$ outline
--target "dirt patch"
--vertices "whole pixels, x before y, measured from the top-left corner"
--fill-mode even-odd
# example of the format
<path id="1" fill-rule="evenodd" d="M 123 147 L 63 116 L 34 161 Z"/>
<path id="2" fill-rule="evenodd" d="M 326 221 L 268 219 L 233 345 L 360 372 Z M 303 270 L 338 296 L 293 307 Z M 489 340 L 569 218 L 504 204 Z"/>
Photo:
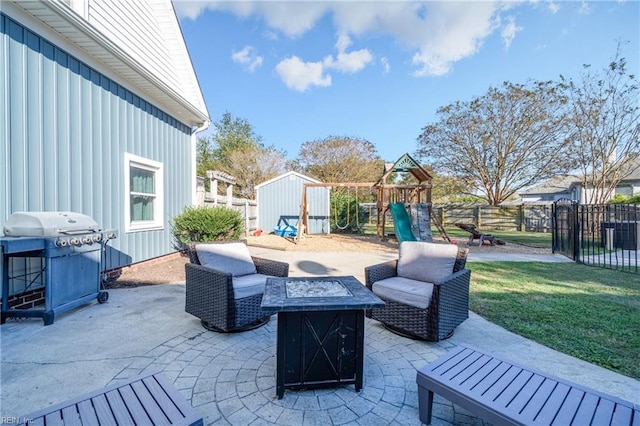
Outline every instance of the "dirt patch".
<path id="1" fill-rule="evenodd" d="M 398 248 L 397 240 L 392 239 L 381 241 L 378 237 L 334 234 L 330 235 L 318 235 L 308 236 L 297 242 L 290 238 L 284 238 L 269 233 L 258 236 L 247 237 L 247 245 L 287 251 L 328 252 L 396 252 Z M 184 265 L 190 261 L 187 255 L 176 253 L 164 257 L 132 265 L 122 270 L 116 279 L 107 284 L 106 288 L 117 288 L 180 282 L 184 282 L 185 278 Z M 480 248 L 476 245 L 468 246 L 466 241 L 456 241 L 460 246 L 469 248 L 470 252 L 537 254 L 551 254 L 550 250 L 513 244 L 498 245 L 494 246 L 486 245 Z M 435 241 L 445 243 L 441 238 L 434 238 Z"/>

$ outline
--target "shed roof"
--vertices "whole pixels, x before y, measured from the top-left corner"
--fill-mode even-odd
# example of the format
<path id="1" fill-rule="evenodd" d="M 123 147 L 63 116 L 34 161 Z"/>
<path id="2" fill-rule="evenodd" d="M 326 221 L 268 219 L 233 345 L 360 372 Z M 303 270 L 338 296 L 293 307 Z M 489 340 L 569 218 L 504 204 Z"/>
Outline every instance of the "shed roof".
<path id="1" fill-rule="evenodd" d="M 286 178 L 290 176 L 295 176 L 303 180 L 308 181 L 312 183 L 321 183 L 321 181 L 302 174 L 294 171 L 289 171 L 257 185 L 255 187 L 256 190 L 264 186 L 276 181 Z"/>

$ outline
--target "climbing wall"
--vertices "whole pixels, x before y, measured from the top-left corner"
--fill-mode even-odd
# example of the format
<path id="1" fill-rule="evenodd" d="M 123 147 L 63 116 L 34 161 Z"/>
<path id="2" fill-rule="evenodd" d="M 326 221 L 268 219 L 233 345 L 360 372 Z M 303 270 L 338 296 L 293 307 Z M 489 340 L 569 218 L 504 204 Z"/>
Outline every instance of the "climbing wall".
<path id="1" fill-rule="evenodd" d="M 412 231 L 418 241 L 425 241 L 429 242 L 433 241 L 432 230 L 431 232 L 430 206 L 426 203 L 415 203 L 406 205 L 409 213 Z"/>

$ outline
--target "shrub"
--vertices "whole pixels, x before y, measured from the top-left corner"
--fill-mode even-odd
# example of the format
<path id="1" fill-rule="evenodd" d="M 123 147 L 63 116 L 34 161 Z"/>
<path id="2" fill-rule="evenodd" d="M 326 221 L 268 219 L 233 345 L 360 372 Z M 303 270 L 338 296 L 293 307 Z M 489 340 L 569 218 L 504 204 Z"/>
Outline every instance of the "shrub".
<path id="1" fill-rule="evenodd" d="M 183 212 L 174 218 L 173 223 L 173 234 L 176 240 L 178 247 L 183 248 L 185 244 L 196 242 L 206 242 L 238 239 L 244 231 L 244 222 L 240 212 L 223 207 L 190 206 L 185 208 Z"/>
<path id="2" fill-rule="evenodd" d="M 607 203 L 612 204 L 639 204 L 640 202 L 640 195 L 626 196 L 625 196 L 621 194 L 617 194 Z"/>

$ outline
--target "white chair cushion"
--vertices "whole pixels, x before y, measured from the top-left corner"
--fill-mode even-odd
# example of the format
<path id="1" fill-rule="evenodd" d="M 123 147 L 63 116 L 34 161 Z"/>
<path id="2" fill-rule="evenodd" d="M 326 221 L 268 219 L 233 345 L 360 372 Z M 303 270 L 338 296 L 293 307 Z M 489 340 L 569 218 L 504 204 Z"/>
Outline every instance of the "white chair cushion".
<path id="1" fill-rule="evenodd" d="M 372 286 L 372 292 L 378 296 L 385 299 L 416 307 L 421 309 L 425 309 L 429 306 L 431 299 L 434 285 L 431 283 L 419 281 L 401 277 L 394 277 L 375 282 Z"/>
<path id="2" fill-rule="evenodd" d="M 263 294 L 266 282 L 268 276 L 261 274 L 251 274 L 247 275 L 239 276 L 231 278 L 234 291 L 234 299 L 239 299 L 252 296 L 259 294 Z"/>
<path id="3" fill-rule="evenodd" d="M 432 283 L 438 283 L 443 281 L 447 277 L 452 274 L 458 251 L 458 246 L 450 244 L 443 244 L 423 242 L 413 242 L 405 241 L 400 244 L 397 268 L 397 275 L 401 277 Z"/>
<path id="4" fill-rule="evenodd" d="M 227 273 L 231 273 L 234 277 L 257 273 L 256 269 L 247 246 L 243 243 L 222 243 L 220 244 L 200 244 L 196 245 L 196 252 L 201 265 L 222 271 Z"/>

